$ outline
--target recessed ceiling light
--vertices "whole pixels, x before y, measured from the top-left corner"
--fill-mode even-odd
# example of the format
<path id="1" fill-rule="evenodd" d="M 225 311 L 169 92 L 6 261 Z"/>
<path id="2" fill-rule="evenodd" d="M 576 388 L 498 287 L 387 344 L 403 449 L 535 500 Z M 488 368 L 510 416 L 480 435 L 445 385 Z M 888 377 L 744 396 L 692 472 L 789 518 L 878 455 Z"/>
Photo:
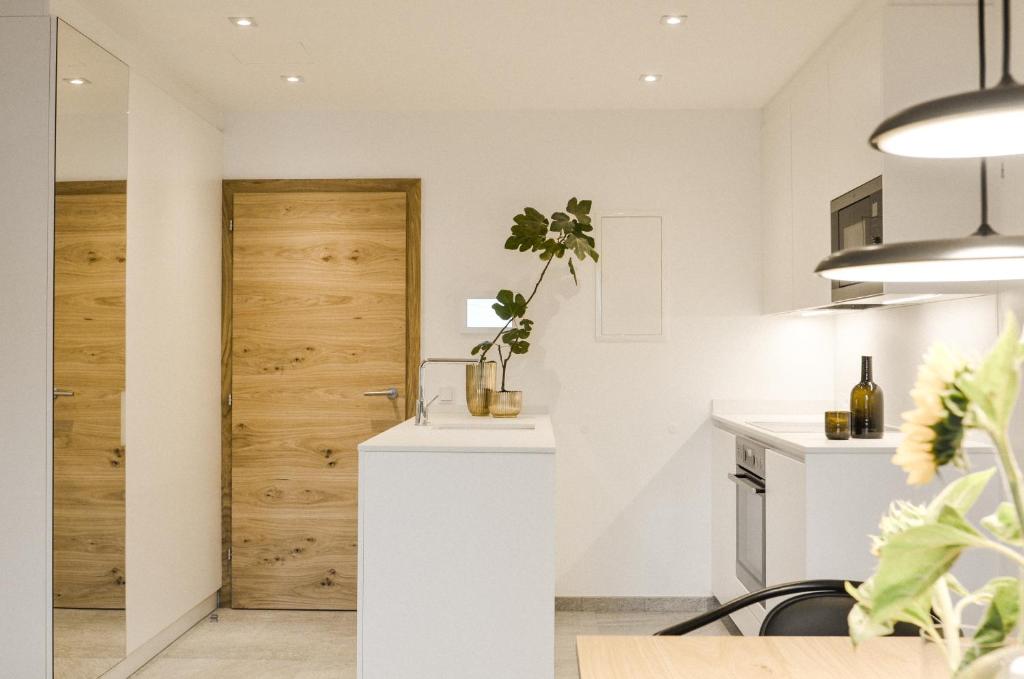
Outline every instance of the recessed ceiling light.
<path id="1" fill-rule="evenodd" d="M 71 85 L 76 86 L 82 86 L 91 84 L 91 81 L 81 77 L 72 77 L 70 78 L 64 78 L 63 81 Z"/>
<path id="2" fill-rule="evenodd" d="M 239 27 L 246 28 L 250 27 L 254 27 L 257 25 L 253 17 L 229 17 L 228 20 L 233 24 Z"/>
<path id="3" fill-rule="evenodd" d="M 673 26 L 677 26 L 683 23 L 687 17 L 684 15 L 663 15 L 660 19 L 660 23 L 664 25 Z"/>
<path id="4" fill-rule="evenodd" d="M 304 82 L 304 77 L 300 75 L 282 75 L 281 78 L 288 83 L 293 84 L 298 84 Z"/>
<path id="5" fill-rule="evenodd" d="M 645 83 L 655 83 L 659 81 L 663 77 L 659 74 L 655 74 L 651 73 L 641 75 L 640 80 Z"/>

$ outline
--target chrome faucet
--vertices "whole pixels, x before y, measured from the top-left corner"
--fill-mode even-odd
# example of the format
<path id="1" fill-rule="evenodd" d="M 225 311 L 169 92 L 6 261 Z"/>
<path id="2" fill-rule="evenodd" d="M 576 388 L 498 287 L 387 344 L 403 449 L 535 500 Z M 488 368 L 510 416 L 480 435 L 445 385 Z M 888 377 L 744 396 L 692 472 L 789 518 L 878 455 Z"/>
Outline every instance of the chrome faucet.
<path id="1" fill-rule="evenodd" d="M 467 364 L 477 363 L 480 359 L 472 358 L 427 358 L 421 362 L 419 368 L 418 397 L 416 403 L 416 408 L 415 425 L 419 426 L 423 426 L 428 424 L 427 412 L 429 407 L 437 397 L 436 395 L 428 402 L 425 401 L 424 387 L 425 373 L 425 368 L 428 363 L 444 363 Z"/>

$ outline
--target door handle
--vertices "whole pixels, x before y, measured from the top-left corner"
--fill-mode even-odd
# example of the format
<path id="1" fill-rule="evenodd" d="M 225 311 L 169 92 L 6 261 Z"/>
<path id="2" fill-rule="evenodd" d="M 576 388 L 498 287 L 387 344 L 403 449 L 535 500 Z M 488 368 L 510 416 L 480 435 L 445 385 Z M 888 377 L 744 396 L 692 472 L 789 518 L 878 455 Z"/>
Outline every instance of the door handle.
<path id="1" fill-rule="evenodd" d="M 389 400 L 393 401 L 398 398 L 398 389 L 394 387 L 391 387 L 385 390 L 374 391 L 370 391 L 364 392 L 364 396 L 386 396 Z"/>
<path id="2" fill-rule="evenodd" d="M 75 393 L 73 390 L 56 388 L 53 388 L 53 399 L 55 400 L 59 397 L 71 397 L 75 395 Z"/>
<path id="3" fill-rule="evenodd" d="M 752 481 L 747 477 L 743 475 L 728 474 L 728 478 L 735 484 L 745 486 L 751 490 L 754 494 L 761 495 L 765 494 L 765 489 Z"/>

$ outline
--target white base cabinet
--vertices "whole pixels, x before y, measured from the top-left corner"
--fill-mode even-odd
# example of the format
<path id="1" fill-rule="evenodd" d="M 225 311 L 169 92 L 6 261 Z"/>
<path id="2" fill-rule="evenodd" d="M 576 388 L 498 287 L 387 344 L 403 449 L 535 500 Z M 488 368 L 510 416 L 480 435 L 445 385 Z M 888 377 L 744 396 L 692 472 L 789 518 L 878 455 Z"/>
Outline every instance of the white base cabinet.
<path id="1" fill-rule="evenodd" d="M 765 486 L 766 576 L 767 586 L 807 579 L 865 580 L 872 575 L 878 561 L 870 552 L 870 535 L 878 533 L 878 522 L 896 498 L 926 503 L 942 488 L 938 483 L 924 488 L 907 487 L 904 473 L 890 462 L 891 452 L 809 453 L 804 456 L 768 448 L 766 452 Z M 722 603 L 748 592 L 736 577 L 736 487 L 726 476 L 735 470 L 735 434 L 715 427 L 712 454 L 712 592 Z M 1011 574 L 1005 565 L 989 553 L 972 552 L 963 557 L 952 570 L 967 587 L 977 588 L 996 575 Z M 753 605 L 730 617 L 745 635 L 756 635 L 765 612 L 778 602 L 770 602 L 764 607 Z M 993 511 L 1000 501 L 1000 486 L 993 481 L 969 516 L 976 524 L 981 517 Z M 979 470 L 996 465 L 994 453 L 971 453 L 973 468 Z"/>
<path id="2" fill-rule="evenodd" d="M 405 423 L 360 446 L 359 478 L 359 543 L 357 676 L 361 679 L 524 679 L 551 679 L 554 671 L 554 500 L 555 468 L 554 441 L 547 418 L 537 419 L 538 431 L 507 431 L 437 430 Z"/>

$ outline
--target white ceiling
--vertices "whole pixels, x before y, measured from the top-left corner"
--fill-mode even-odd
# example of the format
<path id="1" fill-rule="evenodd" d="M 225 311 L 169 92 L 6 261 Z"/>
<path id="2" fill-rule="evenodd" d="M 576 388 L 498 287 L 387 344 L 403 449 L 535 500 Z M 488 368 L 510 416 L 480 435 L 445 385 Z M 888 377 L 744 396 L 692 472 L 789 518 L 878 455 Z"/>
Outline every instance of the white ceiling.
<path id="1" fill-rule="evenodd" d="M 172 72 L 223 111 L 335 109 L 346 110 L 647 109 L 686 108 L 749 108 L 762 106 L 858 4 L 856 0 L 85 0 L 81 3 L 116 30 L 144 46 Z M 255 16 L 259 27 L 239 30 L 227 21 L 227 16 Z M 688 14 L 685 24 L 672 28 L 658 24 L 661 14 Z M 300 72 L 307 81 L 299 86 L 286 85 L 280 75 Z M 662 81 L 653 86 L 639 82 L 641 73 L 662 73 Z"/>

